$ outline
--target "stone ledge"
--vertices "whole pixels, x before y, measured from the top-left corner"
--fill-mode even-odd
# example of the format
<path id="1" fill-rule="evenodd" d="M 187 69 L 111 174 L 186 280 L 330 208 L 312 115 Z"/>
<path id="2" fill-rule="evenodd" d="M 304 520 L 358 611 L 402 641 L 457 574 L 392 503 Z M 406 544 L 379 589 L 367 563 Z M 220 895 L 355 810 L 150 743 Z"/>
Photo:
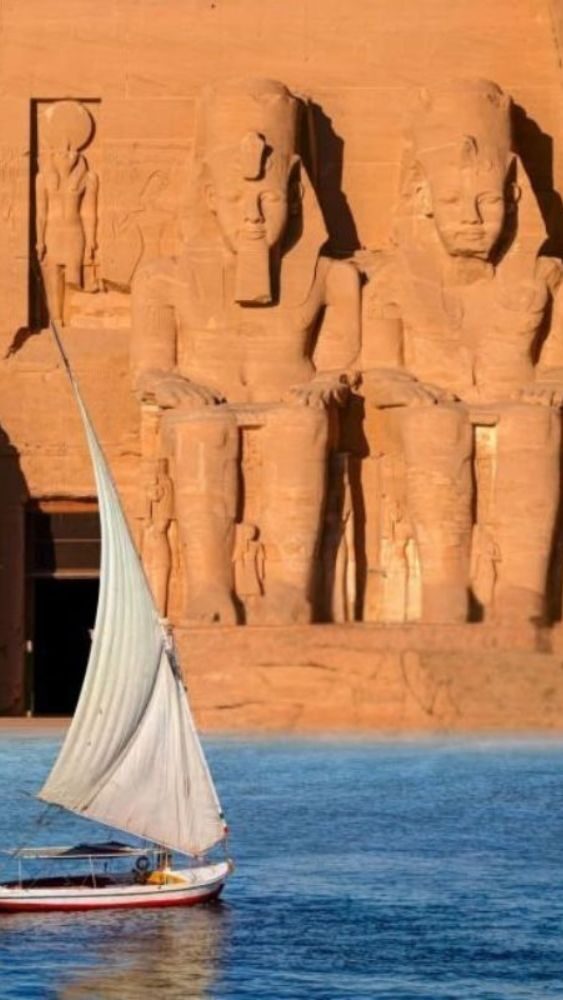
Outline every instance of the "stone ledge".
<path id="1" fill-rule="evenodd" d="M 525 733 L 563 733 L 563 658 L 552 650 L 552 633 L 531 625 L 518 627 L 478 625 L 441 626 L 433 625 L 386 626 L 358 625 L 177 629 L 177 640 L 197 720 L 203 731 L 227 731 L 308 733 L 321 732 L 427 734 L 484 732 Z"/>

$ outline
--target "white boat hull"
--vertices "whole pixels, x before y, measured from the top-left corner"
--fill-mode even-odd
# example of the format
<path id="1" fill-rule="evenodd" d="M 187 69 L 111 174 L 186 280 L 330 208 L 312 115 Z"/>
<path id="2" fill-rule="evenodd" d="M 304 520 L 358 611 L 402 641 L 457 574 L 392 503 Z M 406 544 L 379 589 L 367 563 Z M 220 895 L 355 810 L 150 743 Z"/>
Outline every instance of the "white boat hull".
<path id="1" fill-rule="evenodd" d="M 24 885 L 0 885 L 0 912 L 25 912 L 87 910 L 109 908 L 135 908 L 177 906 L 189 906 L 216 898 L 220 893 L 231 870 L 230 862 L 224 862 L 174 871 L 173 875 L 180 880 L 160 885 L 156 884 L 118 883 L 98 886 L 70 884 L 58 886 Z"/>

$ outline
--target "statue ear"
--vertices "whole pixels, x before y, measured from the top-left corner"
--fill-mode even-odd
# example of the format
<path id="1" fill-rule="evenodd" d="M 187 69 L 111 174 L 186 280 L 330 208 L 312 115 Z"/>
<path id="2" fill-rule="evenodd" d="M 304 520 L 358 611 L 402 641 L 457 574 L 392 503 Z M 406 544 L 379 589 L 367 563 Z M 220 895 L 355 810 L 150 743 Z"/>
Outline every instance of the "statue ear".
<path id="1" fill-rule="evenodd" d="M 520 186 L 515 182 L 510 182 L 507 189 L 507 194 L 509 205 L 515 207 L 520 200 L 522 195 L 522 190 Z"/>
<path id="2" fill-rule="evenodd" d="M 518 158 L 515 154 L 511 154 L 508 162 L 505 187 L 505 200 L 507 213 L 510 213 L 515 211 L 522 197 L 522 183 L 519 174 L 519 168 L 520 166 Z"/>
<path id="3" fill-rule="evenodd" d="M 434 214 L 430 188 L 428 182 L 425 178 L 417 188 L 416 195 L 416 202 L 419 209 L 419 213 L 429 218 L 432 218 Z"/>
<path id="4" fill-rule="evenodd" d="M 433 217 L 433 207 L 430 186 L 426 177 L 419 164 L 415 164 L 413 167 L 411 187 L 414 211 L 416 215 L 422 215 L 429 218 Z"/>
<path id="5" fill-rule="evenodd" d="M 425 216 L 429 218 L 433 216 L 433 209 L 430 189 L 426 175 L 419 161 L 414 159 L 412 146 L 409 142 L 405 147 L 401 171 L 402 175 L 400 183 L 401 200 L 407 208 L 408 214 L 412 216 Z"/>
<path id="6" fill-rule="evenodd" d="M 215 187 L 210 179 L 205 179 L 203 185 L 203 193 L 206 205 L 213 214 L 216 214 L 217 210 L 217 200 Z"/>
<path id="7" fill-rule="evenodd" d="M 304 190 L 301 179 L 301 173 L 302 167 L 301 158 L 297 155 L 293 155 L 291 159 L 288 174 L 287 196 L 288 198 L 288 211 L 291 216 L 296 216 L 301 213 L 304 194 Z"/>

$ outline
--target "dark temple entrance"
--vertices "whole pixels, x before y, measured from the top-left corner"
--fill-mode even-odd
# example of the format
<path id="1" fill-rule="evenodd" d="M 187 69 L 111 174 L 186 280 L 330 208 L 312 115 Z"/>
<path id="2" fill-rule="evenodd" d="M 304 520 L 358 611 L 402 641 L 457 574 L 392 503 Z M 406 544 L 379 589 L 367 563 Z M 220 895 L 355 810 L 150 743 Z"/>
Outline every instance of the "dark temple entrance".
<path id="1" fill-rule="evenodd" d="M 96 505 L 92 503 L 73 504 L 50 502 L 28 508 L 26 525 L 28 632 L 28 684 L 27 701 L 28 711 L 35 715 L 70 715 L 74 710 L 84 675 L 90 648 L 90 632 L 94 624 L 97 604 L 100 551 L 99 521 Z"/>

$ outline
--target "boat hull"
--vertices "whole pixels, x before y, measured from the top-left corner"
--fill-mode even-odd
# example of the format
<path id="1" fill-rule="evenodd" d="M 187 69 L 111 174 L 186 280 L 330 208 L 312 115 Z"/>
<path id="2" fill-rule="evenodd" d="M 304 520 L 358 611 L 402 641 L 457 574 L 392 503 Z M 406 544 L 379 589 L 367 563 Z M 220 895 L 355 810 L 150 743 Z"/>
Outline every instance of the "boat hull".
<path id="1" fill-rule="evenodd" d="M 106 885 L 96 888 L 86 885 L 68 885 L 57 887 L 0 885 L 0 913 L 60 911 L 187 906 L 199 904 L 218 897 L 231 870 L 228 861 L 217 864 L 174 872 L 180 880 L 165 884 L 122 884 Z"/>

